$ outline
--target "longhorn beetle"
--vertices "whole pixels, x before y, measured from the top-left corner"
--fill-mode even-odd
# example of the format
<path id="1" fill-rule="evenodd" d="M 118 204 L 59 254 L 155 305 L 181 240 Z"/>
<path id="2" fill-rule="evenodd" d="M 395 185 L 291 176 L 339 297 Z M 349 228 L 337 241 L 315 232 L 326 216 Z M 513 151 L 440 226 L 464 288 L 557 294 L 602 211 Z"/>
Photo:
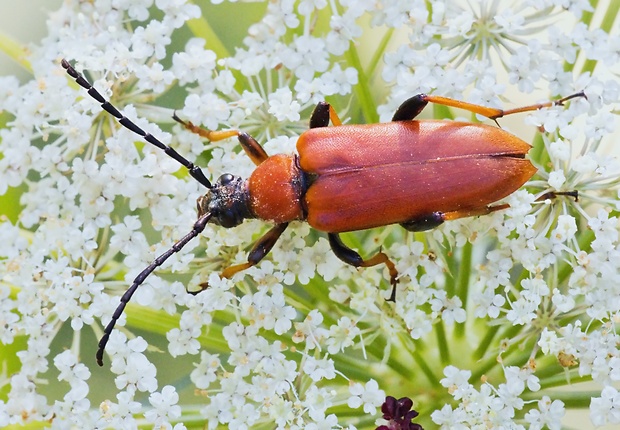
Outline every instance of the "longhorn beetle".
<path id="1" fill-rule="evenodd" d="M 526 157 L 530 145 L 500 128 L 482 124 L 441 120 L 413 120 L 429 102 L 464 109 L 493 120 L 508 115 L 562 104 L 568 100 L 586 96 L 582 91 L 555 101 L 506 110 L 491 108 L 434 95 L 418 94 L 403 102 L 388 123 L 344 126 L 333 108 L 326 102 L 319 102 L 310 117 L 310 129 L 301 134 L 297 142 L 298 155 L 278 154 L 269 156 L 258 142 L 248 134 L 237 130 L 210 131 L 173 117 L 187 129 L 211 141 L 216 141 L 236 136 L 245 152 L 257 166 L 248 180 L 224 172 L 214 184 L 208 180 L 200 168 L 127 118 L 98 92 L 85 78 L 64 59 L 60 62 L 68 74 L 125 127 L 139 135 L 187 168 L 190 175 L 206 188 L 207 192 L 197 200 L 198 217 L 191 231 L 142 271 L 123 295 L 100 341 L 96 356 L 99 366 L 103 365 L 103 354 L 112 330 L 135 291 L 153 271 L 203 231 L 209 222 L 228 228 L 238 226 L 244 219 L 259 218 L 276 224 L 257 241 L 249 253 L 247 262 L 226 267 L 220 274 L 225 279 L 259 263 L 269 252 L 291 221 L 305 220 L 315 229 L 326 232 L 333 252 L 342 261 L 355 267 L 367 267 L 384 264 L 389 272 L 392 291 L 389 300 L 394 301 L 398 274 L 393 262 L 381 251 L 366 260 L 342 242 L 339 233 L 366 229 L 398 223 L 411 232 L 435 228 L 447 220 L 482 215 L 507 208 L 508 204 L 492 204 L 520 188 L 537 170 Z M 330 120 L 335 127 L 328 127 Z"/>

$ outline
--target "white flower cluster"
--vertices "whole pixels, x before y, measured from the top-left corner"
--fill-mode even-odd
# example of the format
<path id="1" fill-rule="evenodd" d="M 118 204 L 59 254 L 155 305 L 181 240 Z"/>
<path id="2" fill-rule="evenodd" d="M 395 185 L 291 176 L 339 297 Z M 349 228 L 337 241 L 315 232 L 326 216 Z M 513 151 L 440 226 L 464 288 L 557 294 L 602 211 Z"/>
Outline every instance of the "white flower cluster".
<path id="1" fill-rule="evenodd" d="M 137 425 L 181 429 L 191 425 L 245 429 L 261 425 L 279 428 L 339 429 L 372 426 L 386 395 L 411 398 L 425 425 L 446 428 L 560 428 L 566 406 L 545 389 L 559 378 L 592 379 L 601 390 L 591 401 L 591 422 L 620 424 L 620 356 L 615 324 L 620 314 L 620 225 L 614 211 L 620 210 L 620 162 L 602 150 L 618 124 L 620 38 L 585 0 L 483 1 L 471 6 L 437 0 L 274 0 L 261 3 L 211 1 L 210 6 L 183 0 L 116 0 L 89 2 L 68 0 L 48 18 L 48 36 L 27 55 L 34 79 L 21 84 L 15 77 L 0 77 L 0 206 L 19 207 L 14 219 L 0 214 L 0 343 L 10 351 L 0 404 L 0 426 L 46 421 L 56 428 L 133 428 Z M 292 152 L 314 106 L 326 98 L 346 120 L 388 121 L 404 99 L 423 91 L 495 107 L 507 105 L 507 86 L 548 98 L 584 91 L 587 97 L 530 113 L 522 130 L 538 128 L 530 158 L 540 171 L 526 187 L 505 199 L 511 208 L 478 218 L 452 221 L 424 235 L 390 227 L 343 237 L 365 257 L 383 246 L 400 274 L 395 303 L 386 302 L 389 292 L 383 266 L 357 270 L 338 261 L 325 238 L 313 234 L 307 224 L 293 223 L 261 263 L 226 280 L 217 275 L 226 267 L 247 261 L 248 247 L 267 229 L 262 221 L 248 221 L 232 230 L 211 225 L 147 278 L 121 316 L 105 350 L 106 371 L 94 367 L 95 340 L 114 315 L 120 296 L 137 274 L 190 230 L 196 219 L 195 201 L 205 191 L 174 160 L 120 124 L 66 74 L 59 63 L 64 57 L 130 120 L 201 167 L 210 180 L 227 171 L 246 178 L 255 166 L 231 139 L 208 143 L 172 119 L 172 114 L 210 130 L 241 129 L 255 137 L 269 154 Z M 246 11 L 259 11 L 248 28 L 235 28 Z M 243 44 L 235 46 L 214 28 L 235 32 Z M 214 26 L 216 7 L 229 11 L 225 25 Z M 537 376 L 538 364 L 551 368 Z M 437 115 L 452 116 L 440 106 Z"/>
<path id="2" fill-rule="evenodd" d="M 520 396 L 525 392 L 526 388 L 531 392 L 537 392 L 541 388 L 537 377 L 533 375 L 531 370 L 526 368 L 508 367 L 502 369 L 507 382 L 501 384 L 496 388 L 487 383 L 483 383 L 480 389 L 476 389 L 469 381 L 472 375 L 470 371 L 460 370 L 453 366 L 447 366 L 444 372 L 446 377 L 440 381 L 442 386 L 446 387 L 454 398 L 459 401 L 459 405 L 455 410 L 448 404 L 440 410 L 433 412 L 433 421 L 443 428 L 462 430 L 477 428 L 486 428 L 519 430 L 547 428 L 551 430 L 558 430 L 562 428 L 561 421 L 565 411 L 563 402 L 559 400 L 551 400 L 547 395 L 535 402 L 526 402 Z M 536 407 L 529 409 L 524 418 L 525 425 L 514 422 L 515 412 L 524 408 L 527 403 L 535 403 Z"/>

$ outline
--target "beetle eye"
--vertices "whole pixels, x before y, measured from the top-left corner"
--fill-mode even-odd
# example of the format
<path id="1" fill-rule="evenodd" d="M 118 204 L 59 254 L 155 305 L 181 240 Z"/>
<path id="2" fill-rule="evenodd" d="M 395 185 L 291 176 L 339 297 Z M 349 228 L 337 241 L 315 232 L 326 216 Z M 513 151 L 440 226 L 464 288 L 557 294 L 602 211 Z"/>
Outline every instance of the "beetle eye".
<path id="1" fill-rule="evenodd" d="M 219 178 L 219 183 L 223 185 L 226 185 L 232 182 L 234 178 L 235 177 L 231 174 L 225 173 L 227 174 L 222 174 Z"/>
<path id="2" fill-rule="evenodd" d="M 218 217 L 219 222 L 222 227 L 226 228 L 230 228 L 234 227 L 239 224 L 237 221 L 233 211 L 229 209 L 228 209 L 221 212 Z"/>

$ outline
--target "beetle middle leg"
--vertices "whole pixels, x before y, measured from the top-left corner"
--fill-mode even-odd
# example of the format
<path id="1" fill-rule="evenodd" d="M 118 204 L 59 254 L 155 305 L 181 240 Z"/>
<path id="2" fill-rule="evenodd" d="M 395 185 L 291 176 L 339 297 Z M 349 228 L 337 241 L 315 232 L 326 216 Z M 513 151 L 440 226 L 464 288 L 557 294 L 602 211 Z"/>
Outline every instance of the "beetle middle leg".
<path id="1" fill-rule="evenodd" d="M 287 227 L 289 223 L 281 223 L 273 227 L 258 240 L 254 245 L 251 251 L 249 252 L 247 262 L 230 266 L 225 269 L 220 273 L 220 277 L 223 278 L 229 279 L 237 273 L 247 269 L 256 265 L 269 253 L 281 235 Z M 196 292 L 197 293 L 209 287 L 207 283 L 200 284 L 202 289 Z"/>
<path id="2" fill-rule="evenodd" d="M 390 297 L 386 300 L 394 302 L 396 293 L 396 286 L 398 282 L 398 273 L 394 264 L 383 251 L 378 253 L 369 259 L 365 260 L 356 252 L 344 244 L 338 233 L 328 233 L 328 239 L 331 247 L 335 255 L 342 261 L 355 267 L 369 267 L 381 264 L 385 264 L 390 274 L 390 283 L 392 286 L 392 291 Z"/>
<path id="3" fill-rule="evenodd" d="M 268 155 L 261 145 L 251 136 L 247 133 L 236 130 L 225 130 L 215 131 L 202 128 L 195 125 L 192 122 L 181 120 L 174 112 L 173 119 L 181 124 L 188 130 L 210 141 L 215 142 L 236 136 L 245 152 L 255 165 L 259 165 L 268 158 Z"/>

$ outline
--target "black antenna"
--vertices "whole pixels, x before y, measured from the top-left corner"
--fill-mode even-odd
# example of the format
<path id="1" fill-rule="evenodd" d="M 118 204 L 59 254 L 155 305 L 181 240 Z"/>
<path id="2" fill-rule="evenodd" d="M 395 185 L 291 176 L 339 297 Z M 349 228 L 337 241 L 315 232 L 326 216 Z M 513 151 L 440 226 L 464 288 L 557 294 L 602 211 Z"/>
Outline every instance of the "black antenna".
<path id="1" fill-rule="evenodd" d="M 188 169 L 191 176 L 208 189 L 212 188 L 212 184 L 206 177 L 200 168 L 182 156 L 170 146 L 166 145 L 149 133 L 144 131 L 125 116 L 99 93 L 85 78 L 71 66 L 67 60 L 61 59 L 61 65 L 67 72 L 81 87 L 85 88 L 90 96 L 100 103 L 102 108 L 116 118 L 121 125 L 141 136 L 148 142 L 161 149 L 170 157 L 174 159 Z"/>
<path id="2" fill-rule="evenodd" d="M 96 355 L 96 359 L 99 366 L 103 366 L 103 354 L 110 335 L 117 321 L 124 311 L 126 304 L 130 301 L 132 296 L 137 289 L 154 270 L 161 265 L 172 255 L 180 250 L 190 241 L 201 233 L 205 228 L 212 216 L 212 213 L 208 212 L 199 217 L 190 232 L 177 242 L 168 250 L 164 253 L 156 258 L 150 265 L 137 275 L 132 284 L 121 297 L 120 302 L 113 315 L 111 320 L 105 328 L 104 333 L 98 344 L 98 349 Z"/>
<path id="3" fill-rule="evenodd" d="M 201 169 L 185 158 L 169 146 L 164 144 L 152 135 L 143 130 L 126 117 L 108 101 L 78 72 L 63 58 L 60 63 L 67 72 L 79 85 L 87 90 L 88 94 L 101 104 L 103 109 L 118 119 L 119 123 L 128 129 L 141 136 L 148 142 L 163 150 L 169 156 L 177 161 L 188 169 L 191 176 L 208 189 L 212 189 L 212 184 L 206 177 Z M 99 366 L 103 366 L 103 354 L 111 333 L 116 323 L 122 314 L 127 304 L 137 289 L 154 270 L 165 262 L 170 256 L 179 251 L 190 241 L 196 237 L 203 231 L 213 215 L 211 212 L 204 212 L 199 209 L 199 218 L 194 224 L 192 230 L 177 242 L 168 250 L 158 257 L 135 278 L 133 282 L 120 299 L 120 303 L 116 309 L 110 321 L 104 330 L 104 334 L 99 342 L 96 359 Z"/>

